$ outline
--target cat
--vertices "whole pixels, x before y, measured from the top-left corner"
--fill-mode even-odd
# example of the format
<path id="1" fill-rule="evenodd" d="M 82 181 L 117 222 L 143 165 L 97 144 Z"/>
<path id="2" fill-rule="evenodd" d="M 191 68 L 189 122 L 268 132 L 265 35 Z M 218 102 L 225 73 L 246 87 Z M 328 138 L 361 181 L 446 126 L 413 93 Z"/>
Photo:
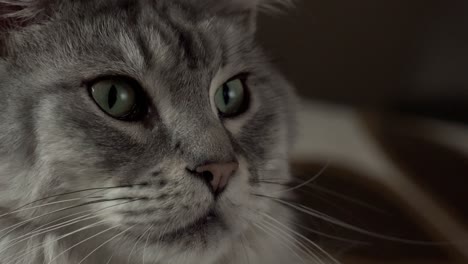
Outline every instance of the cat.
<path id="1" fill-rule="evenodd" d="M 49 263 L 53 264 L 142 263 L 178 264 L 187 263 L 258 263 L 321 263 L 331 257 L 319 248 L 303 247 L 294 228 L 294 213 L 279 201 L 291 195 L 284 185 L 265 184 L 269 178 L 286 182 L 290 179 L 288 156 L 294 133 L 296 99 L 292 87 L 270 62 L 255 40 L 256 18 L 259 11 L 290 4 L 286 1 L 245 0 L 0 0 L 0 48 L 0 102 L 3 108 L 0 114 L 0 263 Z"/>

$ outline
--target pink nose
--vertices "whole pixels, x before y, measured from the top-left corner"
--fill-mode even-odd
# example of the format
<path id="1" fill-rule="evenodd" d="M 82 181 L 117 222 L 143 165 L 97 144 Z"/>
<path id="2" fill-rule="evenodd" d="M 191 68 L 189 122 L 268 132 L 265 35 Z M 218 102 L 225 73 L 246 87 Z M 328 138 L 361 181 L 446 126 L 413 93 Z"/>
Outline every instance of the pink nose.
<path id="1" fill-rule="evenodd" d="M 213 163 L 202 166 L 196 168 L 196 172 L 201 174 L 210 184 L 214 193 L 218 194 L 223 191 L 232 175 L 237 171 L 238 167 L 238 162 L 230 162 L 228 163 Z"/>

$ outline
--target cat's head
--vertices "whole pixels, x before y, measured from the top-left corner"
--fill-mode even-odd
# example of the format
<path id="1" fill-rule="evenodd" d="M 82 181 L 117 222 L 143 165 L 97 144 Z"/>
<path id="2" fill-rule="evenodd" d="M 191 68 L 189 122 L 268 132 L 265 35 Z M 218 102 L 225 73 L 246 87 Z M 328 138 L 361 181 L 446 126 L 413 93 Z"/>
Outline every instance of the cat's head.
<path id="1" fill-rule="evenodd" d="M 104 228 L 115 227 L 108 232 L 113 235 L 126 231 L 117 241 L 127 240 L 163 249 L 159 254 L 197 256 L 203 259 L 220 254 L 241 236 L 252 236 L 253 224 L 268 214 L 274 214 L 274 201 L 253 194 L 280 196 L 280 186 L 260 184 L 262 179 L 288 180 L 289 175 L 287 153 L 290 134 L 292 93 L 289 85 L 278 72 L 271 67 L 254 40 L 256 11 L 273 1 L 118 0 L 80 1 L 0 1 L 0 5 L 7 7 L 2 15 L 0 74 L 0 100 L 3 110 L 0 114 L 0 192 L 3 211 L 13 210 L 21 205 L 40 200 L 28 206 L 37 208 L 17 211 L 11 216 L 36 225 L 71 215 L 87 215 L 93 217 L 82 223 L 103 223 L 82 231 L 96 233 Z"/>

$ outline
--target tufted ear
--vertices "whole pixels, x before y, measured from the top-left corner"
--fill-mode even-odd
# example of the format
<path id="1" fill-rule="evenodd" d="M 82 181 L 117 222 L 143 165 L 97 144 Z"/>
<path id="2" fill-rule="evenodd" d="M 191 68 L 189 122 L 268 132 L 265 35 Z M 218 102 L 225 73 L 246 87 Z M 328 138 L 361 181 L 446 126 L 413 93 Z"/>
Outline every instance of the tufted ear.
<path id="1" fill-rule="evenodd" d="M 31 24 L 36 23 L 42 20 L 46 17 L 46 7 L 49 3 L 48 0 L 0 0 L 0 58 L 6 55 L 8 49 L 6 40 L 8 35 L 10 31 L 27 26 Z"/>
<path id="2" fill-rule="evenodd" d="M 226 5 L 226 8 L 231 8 L 239 10 L 252 10 L 256 12 L 261 11 L 267 12 L 276 11 L 282 10 L 282 9 L 291 7 L 293 4 L 293 0 L 221 0 L 220 3 Z"/>
<path id="3" fill-rule="evenodd" d="M 44 17 L 44 11 L 47 4 L 47 0 L 0 0 L 0 33 L 4 33 L 10 29 L 15 28 L 22 27 L 27 25 L 38 21 Z"/>
<path id="4" fill-rule="evenodd" d="M 240 23 L 246 26 L 246 30 L 252 33 L 256 32 L 257 16 L 259 12 L 274 13 L 293 7 L 293 2 L 296 0 L 201 0 L 203 1 L 197 0 L 199 6 L 201 2 L 205 3 L 201 5 L 204 10 L 209 10 L 214 11 L 219 14 L 234 16 L 238 19 Z"/>

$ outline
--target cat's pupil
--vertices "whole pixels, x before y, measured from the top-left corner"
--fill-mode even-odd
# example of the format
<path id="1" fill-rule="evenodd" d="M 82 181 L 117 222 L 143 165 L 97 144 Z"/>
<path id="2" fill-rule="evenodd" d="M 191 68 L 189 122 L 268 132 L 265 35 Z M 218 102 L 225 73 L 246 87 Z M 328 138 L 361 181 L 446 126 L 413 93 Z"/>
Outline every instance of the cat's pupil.
<path id="1" fill-rule="evenodd" d="M 224 84 L 223 87 L 223 98 L 226 105 L 230 105 L 229 104 L 231 98 L 230 97 L 230 87 L 229 89 L 228 85 Z"/>
<path id="2" fill-rule="evenodd" d="M 109 91 L 108 102 L 109 109 L 112 109 L 115 105 L 117 101 L 117 88 L 113 85 L 112 85 Z"/>

